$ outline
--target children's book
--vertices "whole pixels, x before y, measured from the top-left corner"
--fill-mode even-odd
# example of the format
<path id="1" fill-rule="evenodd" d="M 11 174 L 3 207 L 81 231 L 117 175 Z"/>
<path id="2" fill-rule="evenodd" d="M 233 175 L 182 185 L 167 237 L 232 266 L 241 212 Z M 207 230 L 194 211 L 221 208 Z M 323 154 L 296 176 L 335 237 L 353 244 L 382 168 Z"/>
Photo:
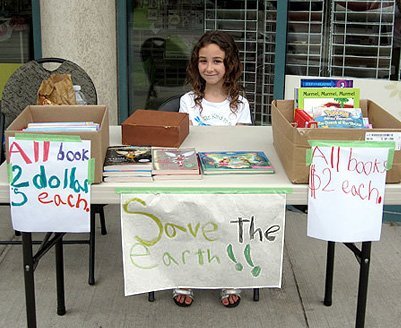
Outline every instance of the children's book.
<path id="1" fill-rule="evenodd" d="M 146 169 L 151 170 L 152 166 L 151 147 L 127 146 L 121 145 L 119 146 L 111 146 L 107 148 L 106 157 L 104 163 L 104 171 L 113 170 L 141 170 Z"/>
<path id="2" fill-rule="evenodd" d="M 300 79 L 300 87 L 313 88 L 334 88 L 332 87 L 341 88 L 352 88 L 353 86 L 353 80 L 351 79 L 337 79 L 322 78 L 318 79 Z"/>
<path id="3" fill-rule="evenodd" d="M 362 115 L 362 110 L 359 108 L 328 108 L 322 107 L 320 112 L 316 114 L 314 120 L 317 122 L 318 128 L 365 128 L 366 126 L 364 119 Z"/>
<path id="4" fill-rule="evenodd" d="M 359 88 L 298 88 L 298 98 L 297 107 L 304 110 L 314 119 L 321 114 L 322 109 L 329 108 L 335 109 L 336 108 L 359 108 L 360 94 Z"/>
<path id="5" fill-rule="evenodd" d="M 123 183 L 142 182 L 153 182 L 152 176 L 148 176 L 144 177 L 140 176 L 115 176 L 107 176 L 103 178 L 103 181 L 107 183 L 112 182 L 119 183 Z"/>
<path id="6" fill-rule="evenodd" d="M 259 174 L 259 173 L 268 174 L 274 173 L 274 169 L 265 153 L 261 151 L 222 151 L 218 152 L 199 152 L 198 154 L 202 169 L 203 174 L 242 174 L 246 173 Z"/>
<path id="7" fill-rule="evenodd" d="M 152 148 L 152 157 L 153 169 L 152 173 L 155 175 L 199 175 L 199 166 L 196 152 L 195 148 L 183 148 L 179 149 L 175 148 Z"/>

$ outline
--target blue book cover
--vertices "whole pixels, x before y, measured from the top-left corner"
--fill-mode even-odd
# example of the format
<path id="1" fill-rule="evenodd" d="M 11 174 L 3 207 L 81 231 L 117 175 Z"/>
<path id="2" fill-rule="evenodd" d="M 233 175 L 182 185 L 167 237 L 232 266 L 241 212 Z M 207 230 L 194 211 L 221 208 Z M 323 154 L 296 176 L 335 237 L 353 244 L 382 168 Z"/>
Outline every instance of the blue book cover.
<path id="1" fill-rule="evenodd" d="M 353 86 L 353 80 L 349 79 L 301 79 L 300 82 L 300 87 L 315 88 L 320 88 L 318 87 L 327 88 L 333 87 L 336 88 L 352 88 Z"/>

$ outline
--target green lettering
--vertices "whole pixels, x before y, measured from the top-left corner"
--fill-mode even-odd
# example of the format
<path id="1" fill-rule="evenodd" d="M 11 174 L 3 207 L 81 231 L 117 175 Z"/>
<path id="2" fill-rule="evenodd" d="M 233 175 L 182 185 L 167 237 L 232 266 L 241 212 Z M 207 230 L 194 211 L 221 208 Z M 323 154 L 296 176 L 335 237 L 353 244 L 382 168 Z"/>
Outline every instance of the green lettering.
<path id="1" fill-rule="evenodd" d="M 163 228 L 162 224 L 159 218 L 152 214 L 145 212 L 134 211 L 130 211 L 129 208 L 130 203 L 135 202 L 137 202 L 146 207 L 146 203 L 142 200 L 138 198 L 133 198 L 129 200 L 124 204 L 123 205 L 123 209 L 126 213 L 142 215 L 151 219 L 157 226 L 159 232 L 156 238 L 150 240 L 146 240 L 138 236 L 135 236 L 135 239 L 145 246 L 153 246 L 160 240 L 162 236 Z"/>
<path id="2" fill-rule="evenodd" d="M 209 241 L 213 241 L 217 240 L 217 237 L 213 238 L 213 236 L 209 236 L 209 232 L 211 235 L 212 233 L 217 231 L 218 230 L 218 226 L 216 223 L 212 222 L 207 222 L 202 228 L 202 234 L 205 239 Z"/>
<path id="3" fill-rule="evenodd" d="M 179 265 L 177 260 L 171 255 L 169 254 L 171 253 L 165 252 L 163 255 L 163 263 L 167 266 L 169 266 L 174 263 L 175 264 L 178 266 Z"/>
<path id="4" fill-rule="evenodd" d="M 151 256 L 150 255 L 150 251 L 148 247 L 142 244 L 136 243 L 131 247 L 130 254 L 131 263 L 135 266 L 142 269 L 150 269 L 154 268 L 158 266 L 157 264 L 147 266 L 141 265 L 136 262 L 136 258 L 145 257 Z"/>

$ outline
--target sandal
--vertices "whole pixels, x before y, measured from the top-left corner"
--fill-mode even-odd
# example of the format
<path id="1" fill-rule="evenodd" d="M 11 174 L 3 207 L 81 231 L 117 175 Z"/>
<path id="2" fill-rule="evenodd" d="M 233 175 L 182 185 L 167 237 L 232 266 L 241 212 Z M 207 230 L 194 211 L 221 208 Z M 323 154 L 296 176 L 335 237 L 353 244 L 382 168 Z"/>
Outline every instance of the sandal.
<path id="1" fill-rule="evenodd" d="M 188 307 L 192 305 L 194 299 L 193 296 L 193 291 L 190 289 L 185 289 L 177 288 L 173 290 L 173 299 L 176 304 L 177 305 L 181 307 Z M 185 296 L 185 298 L 183 302 L 179 302 L 177 298 L 180 296 Z M 188 296 L 191 300 L 191 302 L 190 303 L 186 303 L 186 299 Z"/>
<path id="2" fill-rule="evenodd" d="M 226 307 L 229 308 L 233 308 L 238 306 L 240 302 L 241 298 L 240 297 L 241 290 L 239 289 L 222 289 L 221 291 L 220 300 L 221 304 Z M 236 302 L 232 303 L 228 302 L 228 304 L 224 304 L 223 301 L 224 299 L 228 299 L 230 295 L 236 295 L 238 298 Z"/>

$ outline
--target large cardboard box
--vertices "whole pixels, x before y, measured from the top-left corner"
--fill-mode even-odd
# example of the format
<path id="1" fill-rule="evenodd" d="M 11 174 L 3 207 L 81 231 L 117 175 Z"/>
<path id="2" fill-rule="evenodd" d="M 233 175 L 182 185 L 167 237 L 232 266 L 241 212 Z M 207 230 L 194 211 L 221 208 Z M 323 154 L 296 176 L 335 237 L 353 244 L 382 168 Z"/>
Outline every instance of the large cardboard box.
<path id="1" fill-rule="evenodd" d="M 67 105 L 53 106 L 29 105 L 20 114 L 9 126 L 5 132 L 6 142 L 6 148 L 8 151 L 8 137 L 15 136 L 15 133 L 21 133 L 22 129 L 26 128 L 28 123 L 35 122 L 61 122 L 84 121 L 90 121 L 101 124 L 99 131 L 93 132 L 76 132 L 50 133 L 53 134 L 79 135 L 82 140 L 91 140 L 91 154 L 95 161 L 94 183 L 102 183 L 103 167 L 104 160 L 109 142 L 109 118 L 106 106 L 100 105 L 71 106 Z M 6 151 L 7 161 L 9 161 L 9 155 Z"/>
<path id="2" fill-rule="evenodd" d="M 122 143 L 127 145 L 148 146 L 173 147 L 178 148 L 182 143 L 189 133 L 189 119 L 188 114 L 175 112 L 166 112 L 154 110 L 137 110 L 122 123 Z"/>
<path id="3" fill-rule="evenodd" d="M 308 140 L 354 140 L 365 141 L 365 136 L 366 132 L 385 132 L 390 133 L 401 132 L 401 122 L 374 102 L 369 100 L 360 100 L 360 106 L 363 112 L 363 115 L 369 117 L 369 121 L 373 124 L 373 129 L 332 129 L 296 128 L 291 125 L 294 113 L 293 100 L 274 100 L 272 103 L 272 119 L 273 143 L 278 155 L 290 181 L 297 184 L 308 183 L 309 171 L 309 166 L 306 165 L 306 152 L 310 147 Z M 401 151 L 395 151 L 392 169 L 387 172 L 386 183 L 397 183 L 401 182 Z"/>

